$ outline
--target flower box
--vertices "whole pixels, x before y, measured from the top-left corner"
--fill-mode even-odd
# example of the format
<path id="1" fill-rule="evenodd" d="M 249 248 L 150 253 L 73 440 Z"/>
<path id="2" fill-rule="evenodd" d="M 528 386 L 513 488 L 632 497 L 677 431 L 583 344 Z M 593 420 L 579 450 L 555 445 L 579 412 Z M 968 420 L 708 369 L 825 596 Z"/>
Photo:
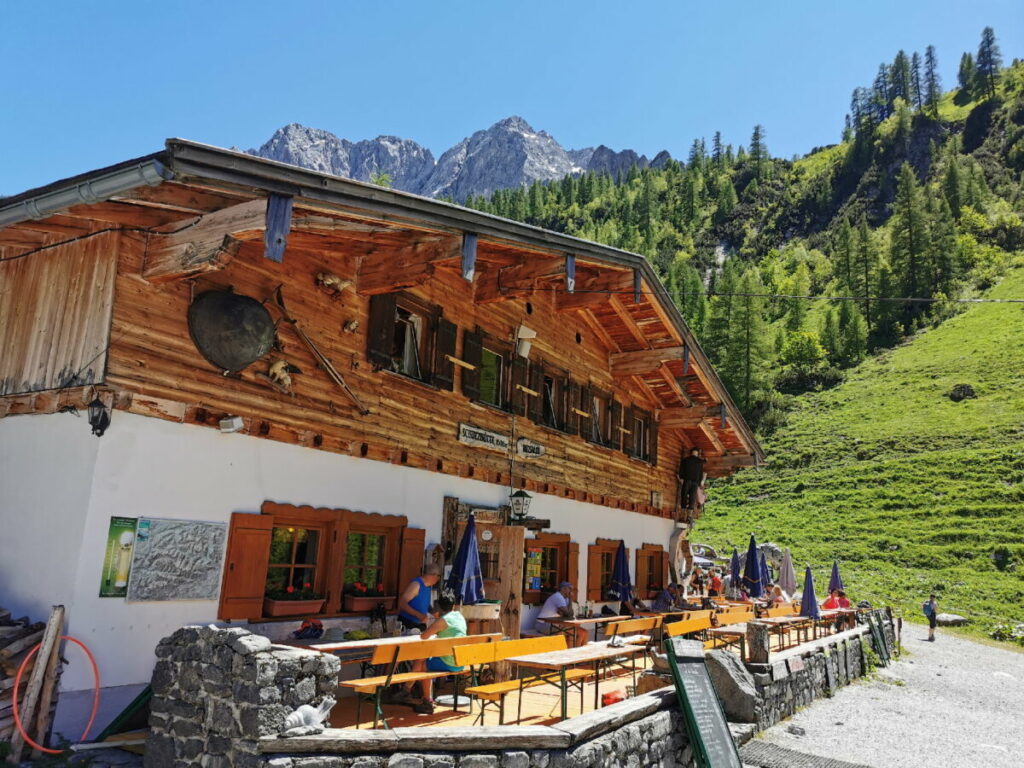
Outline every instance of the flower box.
<path id="1" fill-rule="evenodd" d="M 392 610 L 395 606 L 397 600 L 397 596 L 365 596 L 346 594 L 344 597 L 344 610 L 350 612 L 367 612 L 373 610 L 378 603 L 383 603 L 385 610 Z"/>
<path id="2" fill-rule="evenodd" d="M 267 617 L 281 617 L 319 614 L 322 610 L 325 602 L 324 598 L 305 600 L 277 600 L 269 598 L 264 598 L 263 607 L 263 615 Z"/>

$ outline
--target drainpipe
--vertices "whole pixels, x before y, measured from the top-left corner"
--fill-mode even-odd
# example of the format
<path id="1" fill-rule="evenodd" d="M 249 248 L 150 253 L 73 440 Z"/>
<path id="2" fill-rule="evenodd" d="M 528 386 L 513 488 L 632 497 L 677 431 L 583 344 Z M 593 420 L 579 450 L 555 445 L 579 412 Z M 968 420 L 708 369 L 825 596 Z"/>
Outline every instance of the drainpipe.
<path id="1" fill-rule="evenodd" d="M 41 219 L 75 205 L 100 202 L 143 185 L 154 186 L 173 177 L 173 173 L 157 160 L 151 159 L 133 166 L 54 190 L 5 206 L 0 205 L 0 228 L 31 219 Z"/>

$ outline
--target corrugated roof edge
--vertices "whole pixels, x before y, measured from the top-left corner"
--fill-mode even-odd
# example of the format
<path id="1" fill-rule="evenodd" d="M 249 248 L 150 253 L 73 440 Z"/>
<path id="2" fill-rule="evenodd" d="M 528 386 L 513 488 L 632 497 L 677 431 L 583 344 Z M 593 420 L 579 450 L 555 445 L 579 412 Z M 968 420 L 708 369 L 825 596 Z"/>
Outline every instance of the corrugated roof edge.
<path id="1" fill-rule="evenodd" d="M 694 335 L 689 328 L 649 262 L 641 255 L 474 210 L 451 203 L 336 176 L 180 138 L 166 139 L 165 150 L 71 177 L 0 200 L 0 211 L 23 203 L 150 160 L 156 160 L 166 165 L 176 176 L 197 176 L 337 204 L 367 209 L 404 218 L 426 219 L 443 227 L 526 242 L 542 248 L 588 257 L 598 261 L 639 270 L 702 369 L 707 372 L 720 400 L 726 404 L 729 415 L 758 462 L 765 454 Z"/>

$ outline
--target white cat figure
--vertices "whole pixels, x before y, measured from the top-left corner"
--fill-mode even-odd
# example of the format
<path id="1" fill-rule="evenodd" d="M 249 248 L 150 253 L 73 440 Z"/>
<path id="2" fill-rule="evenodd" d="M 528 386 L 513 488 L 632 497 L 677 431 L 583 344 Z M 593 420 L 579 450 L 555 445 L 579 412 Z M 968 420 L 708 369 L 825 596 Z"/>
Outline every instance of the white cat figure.
<path id="1" fill-rule="evenodd" d="M 336 700 L 330 696 L 326 696 L 317 708 L 310 705 L 303 705 L 287 716 L 284 726 L 285 730 L 278 736 L 281 738 L 314 735 L 322 733 L 325 729 L 324 724 L 328 719 L 331 710 L 336 704 Z"/>

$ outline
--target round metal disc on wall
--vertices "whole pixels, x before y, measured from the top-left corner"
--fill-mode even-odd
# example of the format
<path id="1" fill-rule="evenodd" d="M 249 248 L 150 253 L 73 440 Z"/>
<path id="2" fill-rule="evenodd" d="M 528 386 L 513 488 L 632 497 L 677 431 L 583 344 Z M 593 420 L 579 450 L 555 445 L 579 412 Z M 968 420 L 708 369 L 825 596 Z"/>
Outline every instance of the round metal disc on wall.
<path id="1" fill-rule="evenodd" d="M 197 296 L 188 309 L 188 321 L 190 334 L 195 345 L 204 358 L 222 371 L 233 373 L 243 369 L 269 352 L 274 342 L 275 328 L 273 320 L 267 309 L 258 301 L 252 298 L 227 291 L 208 291 Z"/>

